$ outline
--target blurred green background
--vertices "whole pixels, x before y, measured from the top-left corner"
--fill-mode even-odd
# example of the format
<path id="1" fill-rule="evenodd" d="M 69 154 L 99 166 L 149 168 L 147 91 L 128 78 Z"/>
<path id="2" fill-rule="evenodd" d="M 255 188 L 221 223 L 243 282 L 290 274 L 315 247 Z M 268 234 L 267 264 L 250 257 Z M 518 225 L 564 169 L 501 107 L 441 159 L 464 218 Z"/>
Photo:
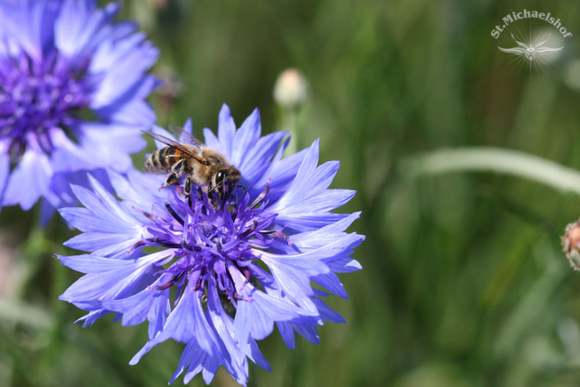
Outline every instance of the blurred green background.
<path id="1" fill-rule="evenodd" d="M 412 179 L 399 167 L 412 158 L 441 148 L 489 146 L 525 152 L 580 170 L 580 44 L 580 2 L 573 0 L 545 1 L 373 0 L 243 0 L 126 0 L 121 17 L 136 19 L 162 52 L 154 71 L 170 83 L 151 97 L 160 125 L 183 124 L 189 116 L 199 137 L 204 126 L 215 129 L 221 104 L 227 102 L 238 125 L 258 106 L 264 132 L 292 129 L 299 133 L 298 149 L 321 137 L 321 161 L 341 160 L 341 168 L 333 186 L 358 190 L 358 194 L 341 212 L 364 211 L 351 230 L 368 236 L 354 255 L 365 269 L 341 277 L 351 299 L 331 298 L 330 305 L 347 319 L 347 324 L 327 324 L 319 329 L 322 344 L 316 347 L 300 337 L 295 351 L 288 351 L 277 332 L 259 344 L 273 369 L 270 374 L 252 365 L 249 386 L 393 386 L 397 387 L 530 386 L 580 386 L 580 274 L 572 270 L 561 250 L 559 238 L 566 224 L 580 216 L 580 197 L 520 178 L 490 173 L 453 173 Z M 72 322 L 85 313 L 56 299 L 79 275 L 63 267 L 52 256 L 54 252 L 72 254 L 61 246 L 74 233 L 55 218 L 44 234 L 35 221 L 39 209 L 25 214 L 18 208 L 3 209 L 0 230 L 0 386 L 165 386 L 177 365 L 183 345 L 169 341 L 157 347 L 133 368 L 127 363 L 147 340 L 146 326 L 123 327 L 109 316 L 86 329 Z M 508 33 L 526 35 L 526 28 L 533 32 L 545 28 L 553 33 L 550 48 L 565 44 L 565 48 L 538 67 L 496 49 L 517 46 Z M 308 99 L 298 108 L 288 110 L 274 103 L 273 90 L 278 74 L 291 67 L 301 70 L 309 85 Z M 522 21 L 495 40 L 490 33 L 506 14 L 525 9 L 553 13 L 574 36 L 563 41 L 549 24 L 541 21 Z M 212 385 L 237 386 L 222 368 Z M 205 385 L 199 376 L 189 386 Z"/>

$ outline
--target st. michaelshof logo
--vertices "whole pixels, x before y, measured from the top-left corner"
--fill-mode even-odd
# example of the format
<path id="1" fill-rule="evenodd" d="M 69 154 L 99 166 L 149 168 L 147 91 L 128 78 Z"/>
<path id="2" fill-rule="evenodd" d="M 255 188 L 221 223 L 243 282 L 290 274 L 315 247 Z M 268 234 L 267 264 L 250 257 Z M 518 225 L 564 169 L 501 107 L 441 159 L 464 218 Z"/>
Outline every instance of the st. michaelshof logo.
<path id="1" fill-rule="evenodd" d="M 522 11 L 508 14 L 502 18 L 503 24 L 495 26 L 491 32 L 491 36 L 496 39 L 499 39 L 503 32 L 507 29 L 511 38 L 509 41 L 504 39 L 503 47 L 498 46 L 498 49 L 505 53 L 520 57 L 524 62 L 528 62 L 531 66 L 532 62 L 536 63 L 541 67 L 542 63 L 546 64 L 553 60 L 554 56 L 549 54 L 556 54 L 564 48 L 563 41 L 567 38 L 572 37 L 573 33 L 568 31 L 562 24 L 561 20 L 548 12 L 529 11 L 525 9 Z M 523 20 L 528 20 L 528 23 L 524 23 Z M 534 23 L 534 27 L 532 30 L 532 23 Z"/>

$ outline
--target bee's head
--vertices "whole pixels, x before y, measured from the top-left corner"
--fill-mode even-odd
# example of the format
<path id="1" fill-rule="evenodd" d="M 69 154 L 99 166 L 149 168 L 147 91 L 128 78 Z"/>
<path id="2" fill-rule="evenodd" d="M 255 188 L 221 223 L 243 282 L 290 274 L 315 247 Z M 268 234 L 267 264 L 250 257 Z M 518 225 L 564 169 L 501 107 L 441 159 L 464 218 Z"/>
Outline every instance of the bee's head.
<path id="1" fill-rule="evenodd" d="M 215 178 L 215 186 L 220 188 L 223 184 L 225 179 L 227 179 L 229 183 L 230 187 L 232 187 L 237 184 L 238 184 L 241 178 L 241 174 L 239 170 L 233 166 L 228 169 L 223 169 L 218 171 Z"/>
<path id="2" fill-rule="evenodd" d="M 230 169 L 229 169 L 226 177 L 229 181 L 232 186 L 237 185 L 241 179 L 241 173 L 238 169 L 234 167 L 230 167 Z"/>

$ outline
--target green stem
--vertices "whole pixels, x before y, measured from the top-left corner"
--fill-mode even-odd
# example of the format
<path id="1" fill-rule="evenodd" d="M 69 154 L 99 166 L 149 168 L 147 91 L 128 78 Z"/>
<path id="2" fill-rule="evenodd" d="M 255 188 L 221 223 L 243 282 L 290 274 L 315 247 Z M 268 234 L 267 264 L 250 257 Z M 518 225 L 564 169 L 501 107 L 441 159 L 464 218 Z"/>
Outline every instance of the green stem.
<path id="1" fill-rule="evenodd" d="M 39 271 L 43 263 L 43 257 L 50 248 L 50 243 L 45 236 L 45 231 L 40 224 L 39 216 L 35 216 L 34 224 L 26 240 L 23 245 L 22 263 L 24 268 L 24 275 L 22 281 L 17 285 L 18 289 L 16 292 L 17 298 L 21 300 L 25 299 L 27 294 L 31 287 L 33 287 L 35 278 Z"/>
<path id="2" fill-rule="evenodd" d="M 415 178 L 425 176 L 451 173 L 475 171 L 501 173 L 529 179 L 552 187 L 561 191 L 580 194 L 580 171 L 565 167 L 555 162 L 517 151 L 486 147 L 475 147 L 473 148 L 463 148 L 440 150 L 418 156 L 404 159 L 400 162 L 398 170 L 401 176 L 405 179 Z"/>

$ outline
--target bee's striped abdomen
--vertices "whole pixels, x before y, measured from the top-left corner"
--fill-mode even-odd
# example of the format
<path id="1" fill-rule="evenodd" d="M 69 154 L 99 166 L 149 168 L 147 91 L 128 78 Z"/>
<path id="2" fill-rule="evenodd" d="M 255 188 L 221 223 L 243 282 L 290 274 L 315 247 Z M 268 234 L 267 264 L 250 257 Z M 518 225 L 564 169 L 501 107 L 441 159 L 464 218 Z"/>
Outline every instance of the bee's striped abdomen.
<path id="1" fill-rule="evenodd" d="M 164 168 L 169 169 L 176 163 L 181 160 L 183 152 L 177 148 L 169 147 L 164 147 L 159 152 L 159 159 L 160 165 Z"/>
<path id="2" fill-rule="evenodd" d="M 171 166 L 176 163 L 183 158 L 183 152 L 180 150 L 176 148 L 170 147 L 168 147 L 166 158 L 166 160 L 170 165 Z"/>
<path id="3" fill-rule="evenodd" d="M 158 150 L 151 154 L 145 164 L 145 171 L 149 172 L 158 173 L 162 173 L 170 170 L 173 165 L 183 158 L 183 152 L 176 148 L 169 146 Z"/>

